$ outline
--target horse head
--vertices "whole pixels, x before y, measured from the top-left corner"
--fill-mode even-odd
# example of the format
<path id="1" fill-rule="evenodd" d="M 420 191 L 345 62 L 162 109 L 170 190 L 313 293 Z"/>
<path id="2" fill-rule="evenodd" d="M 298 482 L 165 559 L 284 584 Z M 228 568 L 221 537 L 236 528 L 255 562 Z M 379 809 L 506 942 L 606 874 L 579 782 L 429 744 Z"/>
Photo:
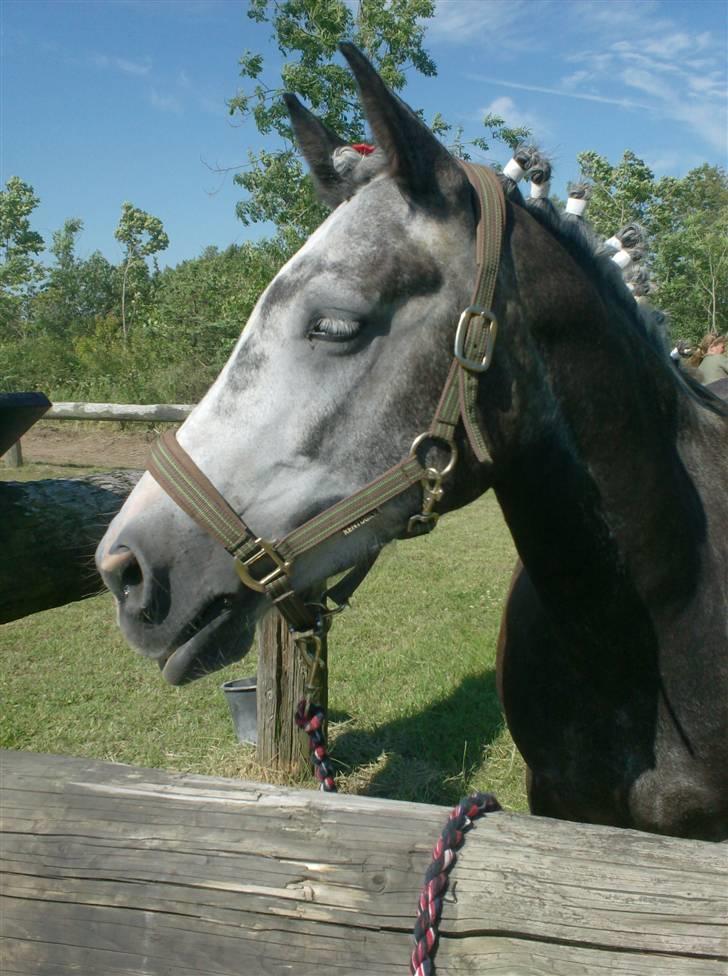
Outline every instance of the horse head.
<path id="1" fill-rule="evenodd" d="M 349 147 L 291 96 L 286 97 L 294 132 L 321 197 L 332 213 L 264 290 L 224 370 L 177 433 L 178 443 L 256 536 L 279 540 L 311 518 L 358 491 L 408 454 L 415 439 L 429 428 L 452 361 L 453 338 L 460 313 L 468 305 L 476 278 L 475 238 L 478 206 L 466 172 L 410 109 L 388 90 L 370 64 L 352 45 L 341 46 L 355 76 L 376 147 Z M 264 596 L 243 585 L 228 552 L 168 496 L 151 474 L 146 472 L 103 538 L 96 553 L 100 574 L 116 598 L 121 631 L 142 654 L 157 660 L 168 682 L 182 683 L 242 657 L 250 646 L 255 620 L 267 604 Z M 295 592 L 306 593 L 343 569 L 364 563 L 387 542 L 404 534 L 409 516 L 420 507 L 421 487 L 417 485 L 378 507 L 376 514 L 297 558 L 289 573 Z M 479 462 L 459 430 L 460 462 L 451 477 L 441 511 L 473 498 L 488 485 L 488 464 Z M 435 457 L 443 449 L 434 443 L 426 447 Z"/>

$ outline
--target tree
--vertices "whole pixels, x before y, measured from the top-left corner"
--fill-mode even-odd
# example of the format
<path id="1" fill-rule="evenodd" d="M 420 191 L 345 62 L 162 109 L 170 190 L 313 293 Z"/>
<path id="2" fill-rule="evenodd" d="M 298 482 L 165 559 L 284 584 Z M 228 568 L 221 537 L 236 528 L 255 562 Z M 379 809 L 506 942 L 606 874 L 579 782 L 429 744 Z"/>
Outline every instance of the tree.
<path id="1" fill-rule="evenodd" d="M 125 249 L 124 268 L 122 282 L 121 308 L 122 314 L 122 328 L 125 341 L 128 337 L 128 328 L 126 302 L 127 292 L 130 276 L 137 279 L 138 285 L 149 275 L 145 260 L 147 256 L 152 256 L 168 247 L 169 239 L 163 228 L 162 220 L 124 201 L 119 223 L 115 231 L 115 236 Z M 135 298 L 141 298 L 139 289 L 135 294 Z"/>
<path id="2" fill-rule="evenodd" d="M 6 335 L 12 326 L 19 330 L 23 305 L 34 285 L 43 275 L 42 267 L 35 257 L 44 249 L 44 241 L 41 235 L 30 228 L 30 215 L 40 202 L 32 187 L 14 175 L 6 182 L 6 189 L 0 192 L 0 325 Z"/>
<path id="3" fill-rule="evenodd" d="M 51 267 L 44 286 L 34 301 L 31 311 L 36 327 L 43 331 L 56 336 L 65 336 L 71 331 L 79 316 L 79 298 L 81 286 L 80 264 L 75 254 L 76 238 L 83 228 L 83 221 L 77 217 L 66 220 L 61 230 L 54 232 L 50 250 L 56 261 Z"/>
<path id="4" fill-rule="evenodd" d="M 325 124 L 350 143 L 363 140 L 365 122 L 351 71 L 334 61 L 339 41 L 351 40 L 366 53 L 390 88 L 396 91 L 403 87 L 410 68 L 430 77 L 436 74 L 436 65 L 423 47 L 427 19 L 434 15 L 434 0 L 360 0 L 356 7 L 342 0 L 281 0 L 273 5 L 267 0 L 249 0 L 248 16 L 259 23 L 269 23 L 284 61 L 278 82 L 264 67 L 263 55 L 247 51 L 240 60 L 240 75 L 254 84 L 238 93 L 228 102 L 230 114 L 253 119 L 261 135 L 275 134 L 285 143 L 283 149 L 249 152 L 249 166 L 233 178 L 249 195 L 237 204 L 237 215 L 246 224 L 271 220 L 293 251 L 321 221 L 326 212 L 318 201 L 294 147 L 287 112 L 281 96 L 285 91 L 298 93 Z M 502 119 L 487 115 L 483 121 L 494 137 L 510 143 L 526 134 L 526 130 L 509 130 Z M 454 131 L 453 150 L 466 157 L 470 146 L 485 150 L 489 146 L 484 136 L 465 142 L 461 128 Z M 454 130 L 439 114 L 433 119 L 432 130 L 442 137 Z"/>
<path id="5" fill-rule="evenodd" d="M 487 113 L 483 118 L 482 123 L 484 127 L 490 131 L 490 139 L 483 136 L 475 136 L 468 139 L 464 139 L 465 129 L 461 126 L 453 127 L 451 123 L 446 122 L 440 113 L 436 113 L 430 127 L 435 134 L 442 138 L 452 133 L 451 137 L 446 144 L 449 151 L 458 158 L 466 160 L 471 160 L 471 149 L 476 149 L 488 153 L 492 139 L 502 142 L 513 150 L 528 139 L 532 132 L 526 127 L 510 127 L 503 118 L 492 113 Z"/>
<path id="6" fill-rule="evenodd" d="M 79 259 L 75 252 L 76 237 L 83 227 L 83 222 L 76 217 L 64 222 L 63 228 L 53 234 L 53 243 L 50 249 L 56 260 L 48 270 L 44 285 L 30 303 L 28 313 L 35 333 L 71 340 L 93 331 L 95 320 L 119 312 L 118 284 L 121 274 L 99 251 L 94 252 L 86 259 Z"/>
<path id="7" fill-rule="evenodd" d="M 699 342 L 707 332 L 725 334 L 728 330 L 728 202 L 716 208 L 688 210 L 679 222 L 672 218 L 673 227 L 657 238 L 653 266 L 656 280 L 655 301 L 671 315 L 674 336 Z"/>
<path id="8" fill-rule="evenodd" d="M 697 342 L 709 331 L 722 333 L 728 329 L 728 174 L 721 168 L 704 164 L 682 178 L 664 177 L 657 179 L 643 160 L 627 149 L 617 165 L 611 165 L 607 159 L 592 150 L 578 155 L 583 175 L 594 187 L 587 217 L 599 234 L 608 238 L 625 224 L 636 220 L 646 230 L 647 256 L 645 261 L 653 282 L 651 300 L 669 315 L 672 336 Z"/>
<path id="9" fill-rule="evenodd" d="M 185 347 L 187 358 L 194 362 L 198 373 L 215 375 L 224 364 L 261 293 L 285 259 L 279 242 L 274 240 L 233 245 L 223 251 L 208 247 L 200 257 L 164 270 L 159 277 L 155 297 L 155 316 L 160 325 L 172 336 L 178 347 Z"/>
<path id="10" fill-rule="evenodd" d="M 121 315 L 118 296 L 118 286 L 119 270 L 107 260 L 100 251 L 95 251 L 84 260 L 78 263 L 79 294 L 78 292 L 79 331 L 86 331 L 88 324 L 98 317 L 105 317 L 112 314 Z"/>
<path id="11" fill-rule="evenodd" d="M 610 237 L 621 227 L 630 222 L 648 223 L 650 208 L 655 195 L 655 182 L 653 173 L 645 163 L 630 150 L 626 150 L 617 166 L 611 165 L 606 158 L 593 151 L 586 151 L 578 154 L 577 159 L 581 169 L 583 179 L 592 185 L 592 194 L 588 210 L 589 221 L 600 234 L 606 238 Z"/>

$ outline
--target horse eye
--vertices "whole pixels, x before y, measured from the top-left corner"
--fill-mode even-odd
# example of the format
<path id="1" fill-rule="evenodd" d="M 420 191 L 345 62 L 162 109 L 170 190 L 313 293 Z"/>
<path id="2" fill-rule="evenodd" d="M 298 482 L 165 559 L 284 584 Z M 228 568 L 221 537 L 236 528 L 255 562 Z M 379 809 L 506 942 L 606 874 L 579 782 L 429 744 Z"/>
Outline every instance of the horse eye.
<path id="1" fill-rule="evenodd" d="M 337 319 L 324 317 L 313 320 L 306 338 L 326 341 L 339 342 L 344 342 L 354 338 L 359 332 L 361 328 L 361 322 L 351 320 Z"/>

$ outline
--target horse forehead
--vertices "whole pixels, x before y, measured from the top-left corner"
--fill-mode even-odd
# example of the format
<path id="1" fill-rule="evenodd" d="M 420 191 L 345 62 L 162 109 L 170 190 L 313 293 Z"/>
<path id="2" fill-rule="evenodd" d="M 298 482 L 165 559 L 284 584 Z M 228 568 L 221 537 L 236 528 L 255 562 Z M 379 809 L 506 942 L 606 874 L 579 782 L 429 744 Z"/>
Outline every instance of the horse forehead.
<path id="1" fill-rule="evenodd" d="M 436 244 L 441 225 L 409 206 L 396 189 L 385 185 L 370 189 L 383 189 L 380 193 L 367 193 L 368 187 L 335 210 L 276 276 L 263 297 L 261 311 L 265 313 L 286 304 L 300 294 L 302 288 L 348 289 L 367 299 L 376 298 L 395 276 L 404 287 L 411 273 L 417 278 L 434 271 L 438 249 Z"/>

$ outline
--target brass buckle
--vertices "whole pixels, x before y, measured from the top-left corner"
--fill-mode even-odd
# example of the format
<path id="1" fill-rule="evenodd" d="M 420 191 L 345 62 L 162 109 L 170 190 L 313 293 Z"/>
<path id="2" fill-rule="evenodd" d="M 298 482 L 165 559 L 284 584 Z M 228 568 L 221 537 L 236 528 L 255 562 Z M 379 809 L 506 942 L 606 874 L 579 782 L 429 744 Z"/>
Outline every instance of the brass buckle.
<path id="1" fill-rule="evenodd" d="M 291 566 L 291 563 L 281 558 L 271 544 L 260 538 L 255 538 L 255 545 L 259 546 L 259 550 L 255 552 L 245 560 L 235 559 L 235 568 L 240 578 L 245 585 L 258 592 L 266 592 L 267 588 L 273 583 L 284 577 L 288 577 Z M 275 564 L 275 568 L 259 580 L 252 575 L 251 567 L 267 555 Z"/>
<path id="2" fill-rule="evenodd" d="M 454 346 L 454 356 L 464 368 L 472 372 L 485 372 L 489 367 L 492 360 L 498 326 L 497 321 L 492 311 L 476 305 L 470 305 L 462 313 L 457 327 Z M 465 344 L 471 319 L 475 317 L 480 317 L 488 321 L 488 330 L 485 350 L 481 361 L 476 361 L 468 358 L 465 354 Z"/>

